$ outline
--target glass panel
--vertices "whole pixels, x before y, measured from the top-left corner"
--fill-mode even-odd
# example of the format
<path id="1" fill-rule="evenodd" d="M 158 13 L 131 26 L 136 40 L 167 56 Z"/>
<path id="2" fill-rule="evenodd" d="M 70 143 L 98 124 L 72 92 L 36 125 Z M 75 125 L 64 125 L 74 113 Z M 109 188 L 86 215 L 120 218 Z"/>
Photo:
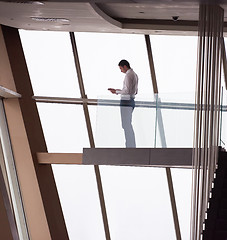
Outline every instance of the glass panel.
<path id="1" fill-rule="evenodd" d="M 77 43 L 81 66 L 86 92 L 89 98 L 102 98 L 106 95 L 108 99 L 112 94 L 106 89 L 111 88 L 122 88 L 124 76 L 120 71 L 118 64 L 121 59 L 125 59 L 128 60 L 132 67 L 139 77 L 139 88 L 138 97 L 143 97 L 148 98 L 152 96 L 153 92 L 148 62 L 147 53 L 144 36 L 142 35 L 120 34 L 94 33 L 76 33 L 75 35 Z"/>
<path id="2" fill-rule="evenodd" d="M 86 92 L 89 98 L 95 98 L 119 101 L 119 97 L 114 96 L 106 89 L 110 87 L 121 88 L 124 77 L 118 67 L 118 62 L 122 59 L 127 59 L 139 77 L 139 92 L 135 101 L 142 105 L 135 107 L 133 114 L 133 126 L 136 137 L 137 147 L 145 147 L 162 146 L 158 129 L 158 124 L 145 42 L 143 35 L 92 33 L 75 33 Z M 110 229 L 111 239 L 118 240 L 175 239 L 175 235 L 166 178 L 165 169 L 151 168 L 115 167 L 101 166 L 101 171 Z M 80 97 L 69 34 L 62 32 L 47 32 L 25 31 L 21 30 L 20 33 L 35 95 L 71 97 Z M 93 166 L 76 166 L 52 165 L 68 230 L 71 239 L 105 239 Z M 196 67 L 197 37 L 151 36 L 151 41 L 159 91 L 166 94 L 160 94 L 162 102 L 187 103 L 194 103 L 194 92 L 196 76 L 195 71 Z M 49 152 L 82 152 L 83 147 L 89 147 L 87 132 L 82 105 L 70 105 L 37 103 Z M 121 127 L 120 106 L 103 106 L 99 101 L 99 106 L 89 106 L 92 126 L 95 137 L 96 147 L 124 147 L 124 134 Z M 161 109 L 167 147 L 192 147 L 194 111 L 187 110 L 165 109 Z M 173 176 L 182 233 L 182 239 L 188 239 L 188 229 L 189 203 L 187 190 L 186 211 L 183 205 L 181 178 L 184 172 L 189 178 L 188 170 L 174 170 Z M 152 106 L 142 107 L 150 101 Z M 175 93 L 170 98 L 169 92 Z M 186 186 L 191 184 L 189 179 Z"/>
<path id="3" fill-rule="evenodd" d="M 127 133 L 125 135 L 122 125 L 121 112 L 120 101 L 120 97 L 116 97 L 112 96 L 111 99 L 99 99 L 97 110 L 97 115 L 96 134 L 96 145 L 99 147 L 125 147 L 125 137 Z M 155 133 L 156 109 L 154 99 L 153 101 L 145 100 L 141 101 L 138 97 L 135 102 L 136 105 L 133 111 L 132 116 L 132 126 L 135 136 L 136 147 L 153 147 L 155 140 Z M 129 107 L 123 107 L 127 111 Z M 128 117 L 124 115 L 123 117 Z"/>
<path id="4" fill-rule="evenodd" d="M 117 105 L 116 106 L 112 106 L 108 104 L 107 106 L 99 104 L 97 107 L 97 114 L 96 135 L 96 146 L 99 147 L 114 147 L 112 148 L 120 147 L 124 147 L 124 135 L 121 127 L 120 110 L 119 103 L 119 99 L 115 101 L 117 101 Z"/>
<path id="5" fill-rule="evenodd" d="M 107 211 L 109 222 L 111 238 L 113 240 L 123 240 L 127 239 L 134 240 L 161 239 L 175 239 L 175 233 L 168 189 L 166 177 L 165 173 L 165 169 L 154 168 L 118 167 L 100 166 L 103 183 L 104 195 L 105 195 Z"/>
<path id="6" fill-rule="evenodd" d="M 191 207 L 191 199 L 192 179 L 192 170 L 190 169 L 177 169 L 172 168 L 171 171 L 173 182 L 174 191 L 176 202 L 177 208 L 180 227 L 182 240 L 183 239 L 185 240 L 189 239 L 190 233 L 190 227 Z"/>
<path id="7" fill-rule="evenodd" d="M 194 121 L 194 104 L 188 105 L 183 107 L 173 103 L 173 105 L 168 105 L 167 109 L 164 105 L 158 108 L 161 114 L 157 115 L 157 131 L 156 146 L 159 147 L 193 147 Z M 163 137 L 165 140 L 167 146 L 163 145 Z M 161 123 L 163 124 L 163 128 L 161 127 Z M 157 104 L 164 103 L 163 101 Z M 187 106 L 189 106 L 188 110 Z"/>
<path id="8" fill-rule="evenodd" d="M 93 135 L 95 142 L 95 146 L 97 147 L 96 135 L 97 127 L 97 106 L 95 105 L 88 105 L 89 114 L 91 122 L 92 129 Z"/>
<path id="9" fill-rule="evenodd" d="M 154 35 L 150 36 L 155 68 L 159 93 L 175 93 L 180 92 L 183 96 L 183 93 L 194 93 L 195 90 L 196 76 L 197 46 L 197 36 L 172 36 Z"/>
<path id="10" fill-rule="evenodd" d="M 168 95 L 165 95 L 165 100 L 168 99 L 168 101 L 161 101 L 161 97 L 157 100 L 142 100 L 137 98 L 135 102 L 135 107 L 132 116 L 132 127 L 135 134 L 136 147 L 193 147 L 194 119 L 194 110 L 195 106 L 193 102 L 189 102 L 192 95 L 188 94 L 188 99 L 184 101 L 178 97 L 176 100 L 173 96 L 173 100 L 171 100 L 172 94 Z M 96 137 L 96 145 L 100 147 L 126 147 L 125 140 L 127 138 L 122 126 L 122 118 L 126 116 L 121 117 L 120 97 L 113 97 L 110 99 L 99 99 L 98 103 L 97 112 Z"/>
<path id="11" fill-rule="evenodd" d="M 84 147 L 90 147 L 88 137 L 87 130 L 84 117 L 83 109 L 81 105 L 57 104 L 42 103 L 38 103 L 38 108 L 42 125 L 47 146 L 49 152 L 58 152 L 62 153 L 66 152 L 70 153 L 71 152 L 78 153 L 82 152 Z"/>
<path id="12" fill-rule="evenodd" d="M 69 33 L 65 32 L 36 31 L 20 30 L 20 35 L 28 68 L 31 79 L 34 95 L 39 96 L 64 97 L 80 97 L 75 67 Z"/>
<path id="13" fill-rule="evenodd" d="M 94 239 L 105 240 L 104 228 L 102 221 L 101 210 L 99 202 L 97 187 L 93 166 L 78 166 L 72 165 L 68 166 L 64 165 L 52 165 L 59 195 L 68 232 L 71 240 L 77 239 L 82 240 L 92 240 Z"/>

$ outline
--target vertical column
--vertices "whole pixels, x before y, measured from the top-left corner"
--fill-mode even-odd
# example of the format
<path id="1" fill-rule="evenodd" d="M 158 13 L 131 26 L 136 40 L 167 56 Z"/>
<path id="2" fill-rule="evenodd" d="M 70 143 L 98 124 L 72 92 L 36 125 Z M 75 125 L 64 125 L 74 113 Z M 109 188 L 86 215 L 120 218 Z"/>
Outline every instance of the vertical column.
<path id="1" fill-rule="evenodd" d="M 153 57 L 152 50 L 151 46 L 150 37 L 149 35 L 145 35 L 145 39 L 147 50 L 148 57 L 150 69 L 151 77 L 153 88 L 153 90 L 154 94 L 158 94 L 158 89 L 156 76 L 155 71 Z"/>
<path id="2" fill-rule="evenodd" d="M 13 151 L 22 195 L 22 197 L 30 236 L 32 240 L 49 239 L 69 240 L 58 195 L 51 166 L 47 166 L 39 165 L 36 154 L 38 152 L 46 152 L 47 150 L 35 101 L 32 99 L 33 93 L 24 57 L 19 35 L 17 29 L 2 26 L 2 34 L 1 43 L 5 45 L 4 51 L 8 54 L 4 55 L 4 59 L 2 59 L 7 67 L 7 72 L 4 79 L 3 86 L 20 93 L 22 95 L 21 99 L 5 99 L 4 104 Z"/>
<path id="3" fill-rule="evenodd" d="M 200 5 L 199 32 L 198 49 L 196 99 L 195 124 L 194 141 L 193 166 L 194 170 L 193 175 L 193 187 L 192 210 L 191 239 L 195 240 L 200 238 L 203 228 L 203 222 L 205 218 L 205 211 L 206 211 L 212 182 L 217 160 L 217 156 L 219 133 L 219 119 L 220 105 L 221 67 L 223 39 L 223 19 L 224 13 L 223 9 L 216 5 L 212 4 Z"/>

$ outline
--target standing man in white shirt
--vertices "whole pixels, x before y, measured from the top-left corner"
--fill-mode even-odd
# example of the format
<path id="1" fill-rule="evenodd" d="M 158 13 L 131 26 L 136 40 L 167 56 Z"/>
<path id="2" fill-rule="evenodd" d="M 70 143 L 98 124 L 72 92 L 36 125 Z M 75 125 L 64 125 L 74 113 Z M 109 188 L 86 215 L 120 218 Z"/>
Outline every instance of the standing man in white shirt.
<path id="1" fill-rule="evenodd" d="M 121 94 L 121 100 L 120 104 L 121 108 L 121 115 L 122 127 L 124 131 L 125 135 L 126 145 L 127 148 L 132 148 L 136 147 L 135 138 L 135 136 L 132 125 L 132 113 L 134 109 L 135 105 L 134 99 L 136 94 L 137 94 L 138 88 L 138 77 L 137 75 L 130 66 L 129 62 L 126 60 L 121 60 L 118 65 L 121 71 L 122 72 L 126 74 L 124 80 L 122 89 L 117 89 L 111 88 L 107 89 L 112 92 L 110 93 L 117 94 Z"/>

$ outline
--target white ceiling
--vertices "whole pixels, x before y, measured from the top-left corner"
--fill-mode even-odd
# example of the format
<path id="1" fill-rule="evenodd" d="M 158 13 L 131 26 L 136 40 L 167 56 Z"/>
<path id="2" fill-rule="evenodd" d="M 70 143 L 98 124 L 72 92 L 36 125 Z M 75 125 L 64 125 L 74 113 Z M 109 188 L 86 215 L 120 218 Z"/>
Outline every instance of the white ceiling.
<path id="1" fill-rule="evenodd" d="M 142 1 L 108 1 L 103 0 L 98 3 L 85 1 L 56 1 L 51 0 L 47 1 L 0 1 L 0 24 L 24 29 L 35 30 L 71 31 L 100 32 L 138 33 L 145 34 L 163 34 L 194 34 L 197 30 L 197 24 L 199 12 L 199 3 L 195 0 L 182 1 L 178 0 Z M 179 16 L 178 21 L 173 21 L 172 16 Z M 220 5 L 225 9 L 225 7 L 227 12 L 227 5 Z"/>

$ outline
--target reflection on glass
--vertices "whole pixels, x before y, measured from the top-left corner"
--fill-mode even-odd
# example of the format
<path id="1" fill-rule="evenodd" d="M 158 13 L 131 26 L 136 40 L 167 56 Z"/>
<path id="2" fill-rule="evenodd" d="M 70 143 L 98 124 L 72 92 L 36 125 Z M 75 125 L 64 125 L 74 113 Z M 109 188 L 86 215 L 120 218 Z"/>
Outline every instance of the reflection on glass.
<path id="1" fill-rule="evenodd" d="M 107 214 L 108 215 L 111 239 L 116 240 L 123 240 L 128 239 L 132 240 L 163 239 L 175 239 L 175 233 L 168 189 L 166 177 L 165 173 L 165 169 L 156 168 L 118 167 L 101 166 L 100 168 L 102 177 L 104 194 L 106 202 Z"/>
<path id="2" fill-rule="evenodd" d="M 49 152 L 75 152 L 79 153 L 82 152 L 84 147 L 89 147 L 89 143 L 88 139 L 87 130 L 85 122 L 83 109 L 81 105 L 59 104 L 39 103 L 38 108 L 40 116 L 45 138 L 47 146 Z"/>
<path id="3" fill-rule="evenodd" d="M 69 33 L 65 32 L 37 31 L 32 31 L 20 30 L 20 35 L 25 56 L 29 72 L 34 93 L 34 95 L 39 96 L 64 97 L 80 97 L 77 76 L 73 56 Z"/>
<path id="4" fill-rule="evenodd" d="M 96 181 L 93 166 L 78 166 L 72 165 L 68 166 L 64 165 L 52 165 L 53 170 L 56 183 L 66 224 L 70 239 L 72 240 L 76 239 L 81 240 L 91 240 L 96 239 L 101 240 L 105 240 L 105 236 L 101 213 Z"/>

